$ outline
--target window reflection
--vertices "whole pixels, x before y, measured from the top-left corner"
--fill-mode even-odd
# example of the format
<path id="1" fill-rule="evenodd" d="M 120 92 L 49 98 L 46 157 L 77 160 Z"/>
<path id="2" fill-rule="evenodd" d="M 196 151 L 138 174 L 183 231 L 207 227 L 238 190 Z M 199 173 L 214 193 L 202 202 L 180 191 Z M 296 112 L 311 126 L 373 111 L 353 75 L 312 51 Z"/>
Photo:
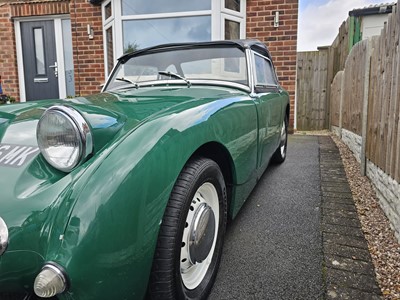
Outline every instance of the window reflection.
<path id="1" fill-rule="evenodd" d="M 127 86 L 132 86 L 132 82 L 143 85 L 165 84 L 166 78 L 159 75 L 159 71 L 166 71 L 170 70 L 175 72 L 189 80 L 213 80 L 228 81 L 243 84 L 247 84 L 247 71 L 245 55 L 243 51 L 235 47 L 210 47 L 205 48 L 181 49 L 170 49 L 159 52 L 144 52 L 137 56 L 133 56 L 126 62 L 119 64 L 106 89 L 111 90 L 117 88 L 123 88 Z M 167 83 L 173 82 L 182 84 L 182 79 L 168 78 Z"/>
<path id="2" fill-rule="evenodd" d="M 266 85 L 275 85 L 276 83 L 273 68 L 270 62 L 262 57 L 258 55 L 255 55 L 254 58 L 255 58 L 256 76 L 256 84 L 265 86 Z"/>
<path id="3" fill-rule="evenodd" d="M 233 21 L 225 19 L 225 38 L 226 40 L 230 40 L 239 39 L 240 37 L 240 23 L 238 22 Z"/>
<path id="4" fill-rule="evenodd" d="M 136 20 L 123 21 L 124 45 L 124 53 L 164 43 L 185 42 L 207 41 L 211 40 L 211 16 L 196 16 L 194 17 L 183 17 L 158 19 Z"/>
<path id="5" fill-rule="evenodd" d="M 239 12 L 240 12 L 240 0 L 225 0 L 225 8 Z"/>
<path id="6" fill-rule="evenodd" d="M 107 74 L 111 74 L 110 73 L 112 70 L 114 63 L 113 41 L 113 36 L 112 27 L 109 27 L 106 31 L 106 42 L 107 60 Z"/>
<path id="7" fill-rule="evenodd" d="M 104 9 L 105 19 L 106 20 L 112 16 L 112 9 L 111 2 L 107 4 Z"/>
<path id="8" fill-rule="evenodd" d="M 143 14 L 166 13 L 177 12 L 192 11 L 207 10 L 211 10 L 211 0 L 198 0 L 194 1 L 180 0 L 151 0 L 151 4 L 146 0 L 122 0 L 122 15 L 134 15 Z"/>

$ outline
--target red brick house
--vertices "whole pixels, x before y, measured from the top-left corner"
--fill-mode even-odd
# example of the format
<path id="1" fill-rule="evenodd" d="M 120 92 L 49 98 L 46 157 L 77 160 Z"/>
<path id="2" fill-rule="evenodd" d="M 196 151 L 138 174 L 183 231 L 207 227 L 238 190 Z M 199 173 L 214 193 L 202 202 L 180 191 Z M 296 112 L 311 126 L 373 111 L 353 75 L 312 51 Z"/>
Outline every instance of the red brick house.
<path id="1" fill-rule="evenodd" d="M 22 102 L 36 99 L 57 98 L 95 93 L 99 91 L 117 58 L 126 51 L 162 43 L 245 38 L 256 38 L 266 43 L 272 54 L 280 81 L 291 94 L 291 114 L 290 123 L 293 127 L 298 11 L 298 0 L 208 0 L 196 1 L 174 0 L 152 0 L 150 4 L 144 0 L 13 0 L 0 2 L 0 70 L 3 92 Z"/>

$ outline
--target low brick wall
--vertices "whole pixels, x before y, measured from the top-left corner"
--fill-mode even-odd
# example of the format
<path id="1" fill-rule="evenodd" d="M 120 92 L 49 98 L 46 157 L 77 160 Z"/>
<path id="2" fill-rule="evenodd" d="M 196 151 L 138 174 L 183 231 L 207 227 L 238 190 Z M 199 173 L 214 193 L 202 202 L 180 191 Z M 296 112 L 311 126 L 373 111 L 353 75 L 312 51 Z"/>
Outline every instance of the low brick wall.
<path id="1" fill-rule="evenodd" d="M 400 184 L 388 175 L 382 170 L 370 161 L 367 159 L 367 165 L 366 174 L 370 179 L 374 186 L 380 204 L 387 217 L 389 220 L 397 238 L 400 242 Z M 357 135 L 352 132 L 342 128 L 342 140 L 351 150 L 360 164 L 362 137 Z M 332 127 L 332 131 L 337 135 L 340 136 L 340 128 L 336 127 Z"/>
<path id="2" fill-rule="evenodd" d="M 340 130 L 340 128 L 335 126 L 331 126 L 331 131 L 335 134 L 340 137 L 340 131 L 341 133 L 341 137 L 343 141 L 351 150 L 354 154 L 355 157 L 360 164 L 361 160 L 361 153 L 362 141 L 362 137 L 348 130 L 344 129 Z"/>
<path id="3" fill-rule="evenodd" d="M 336 126 L 331 126 L 331 131 L 338 136 L 340 136 L 340 128 Z"/>
<path id="4" fill-rule="evenodd" d="M 347 145 L 353 153 L 355 157 L 360 164 L 361 161 L 361 153 L 362 141 L 362 137 L 348 130 L 344 129 L 342 129 L 342 138 L 343 142 Z"/>
<path id="5" fill-rule="evenodd" d="M 370 178 L 374 185 L 380 204 L 389 220 L 397 238 L 400 242 L 400 184 L 393 179 L 385 173 L 373 163 L 367 160 L 367 176 Z"/>

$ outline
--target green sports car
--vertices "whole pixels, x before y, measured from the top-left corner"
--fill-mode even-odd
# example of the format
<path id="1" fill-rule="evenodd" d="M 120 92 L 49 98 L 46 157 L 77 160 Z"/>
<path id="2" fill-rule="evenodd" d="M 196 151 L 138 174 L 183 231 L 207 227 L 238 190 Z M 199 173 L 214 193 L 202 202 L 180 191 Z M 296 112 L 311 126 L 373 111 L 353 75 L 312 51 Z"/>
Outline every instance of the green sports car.
<path id="1" fill-rule="evenodd" d="M 100 94 L 63 100 L 43 100 L 0 106 L 0 299 L 34 299 L 38 298 L 75 299 L 205 299 L 212 287 L 220 261 L 227 219 L 234 218 L 270 162 L 282 163 L 286 157 L 289 110 L 289 96 L 279 85 L 269 52 L 264 44 L 253 40 L 237 40 L 196 43 L 166 44 L 132 52 L 121 57 Z"/>

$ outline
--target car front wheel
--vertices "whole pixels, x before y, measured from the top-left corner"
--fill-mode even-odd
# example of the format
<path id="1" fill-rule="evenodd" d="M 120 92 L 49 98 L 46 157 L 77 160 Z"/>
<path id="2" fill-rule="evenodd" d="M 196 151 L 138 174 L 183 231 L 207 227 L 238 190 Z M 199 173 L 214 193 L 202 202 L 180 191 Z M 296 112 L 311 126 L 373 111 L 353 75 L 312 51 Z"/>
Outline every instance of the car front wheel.
<path id="1" fill-rule="evenodd" d="M 280 142 L 278 147 L 272 157 L 272 161 L 275 163 L 282 163 L 285 161 L 287 152 L 287 148 L 288 128 L 288 121 L 287 117 L 285 117 L 282 126 L 280 136 Z"/>
<path id="2" fill-rule="evenodd" d="M 196 158 L 189 161 L 181 172 L 175 184 L 165 211 L 160 230 L 149 285 L 149 294 L 151 299 L 205 299 L 211 290 L 219 265 L 226 226 L 227 214 L 227 202 L 225 182 L 219 166 L 212 160 L 205 158 Z"/>

